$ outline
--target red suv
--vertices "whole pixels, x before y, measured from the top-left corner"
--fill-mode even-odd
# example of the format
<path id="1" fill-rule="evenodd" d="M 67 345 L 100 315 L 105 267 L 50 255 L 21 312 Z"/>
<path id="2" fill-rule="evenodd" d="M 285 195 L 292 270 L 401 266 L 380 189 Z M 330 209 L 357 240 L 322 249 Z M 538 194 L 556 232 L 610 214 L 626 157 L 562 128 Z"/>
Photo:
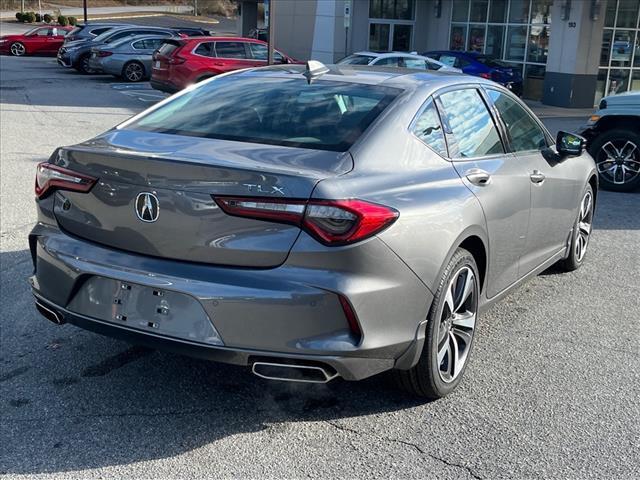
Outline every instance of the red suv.
<path id="1" fill-rule="evenodd" d="M 200 81 L 222 73 L 244 68 L 263 66 L 267 65 L 267 42 L 255 39 L 239 37 L 194 37 L 196 38 L 172 39 L 166 40 L 159 50 L 154 53 L 151 81 L 152 88 L 171 93 L 175 92 Z M 275 63 L 300 63 L 280 52 L 274 51 Z"/>

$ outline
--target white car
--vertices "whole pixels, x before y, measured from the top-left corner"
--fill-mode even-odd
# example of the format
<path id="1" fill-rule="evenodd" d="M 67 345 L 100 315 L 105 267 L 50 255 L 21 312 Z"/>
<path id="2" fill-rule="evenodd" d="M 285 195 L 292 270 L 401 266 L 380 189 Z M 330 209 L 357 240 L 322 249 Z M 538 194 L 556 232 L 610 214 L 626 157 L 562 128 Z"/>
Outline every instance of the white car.
<path id="1" fill-rule="evenodd" d="M 384 53 L 379 53 L 367 51 L 356 52 L 338 61 L 337 64 L 342 65 L 348 64 L 353 65 L 360 65 L 397 67 L 414 69 L 433 70 L 444 72 L 449 72 L 462 73 L 460 69 L 450 66 L 431 58 L 411 53 L 392 52 Z"/>

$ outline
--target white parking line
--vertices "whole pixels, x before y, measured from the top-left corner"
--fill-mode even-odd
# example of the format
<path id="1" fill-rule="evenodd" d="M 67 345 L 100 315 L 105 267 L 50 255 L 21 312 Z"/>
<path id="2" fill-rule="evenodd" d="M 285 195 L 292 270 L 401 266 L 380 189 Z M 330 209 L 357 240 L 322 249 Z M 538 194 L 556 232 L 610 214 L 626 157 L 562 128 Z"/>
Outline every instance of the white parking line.
<path id="1" fill-rule="evenodd" d="M 111 87 L 123 94 L 146 103 L 154 103 L 162 100 L 168 96 L 166 93 L 155 90 L 147 83 L 140 84 L 118 83 L 112 83 Z"/>

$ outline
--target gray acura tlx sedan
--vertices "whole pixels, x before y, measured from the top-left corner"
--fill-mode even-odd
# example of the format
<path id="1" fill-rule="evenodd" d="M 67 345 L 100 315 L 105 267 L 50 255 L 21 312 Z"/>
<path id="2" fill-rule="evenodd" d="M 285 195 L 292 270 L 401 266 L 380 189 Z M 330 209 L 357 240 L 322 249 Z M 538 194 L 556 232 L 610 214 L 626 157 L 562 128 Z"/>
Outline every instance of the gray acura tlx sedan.
<path id="1" fill-rule="evenodd" d="M 337 376 L 353 381 L 392 369 L 401 387 L 430 399 L 449 394 L 460 382 L 472 348 L 479 312 L 523 281 L 557 262 L 567 271 L 581 267 L 588 247 L 597 189 L 597 172 L 581 137 L 560 131 L 555 142 L 533 113 L 509 91 L 490 81 L 458 74 L 363 67 L 327 67 L 312 61 L 308 65 L 268 67 L 222 75 L 185 90 L 90 141 L 57 149 L 49 160 L 37 166 L 36 190 L 39 219 L 29 238 L 36 271 L 31 280 L 38 310 L 54 323 L 70 323 L 104 334 L 209 359 L 248 366 L 261 378 L 325 383 Z"/>

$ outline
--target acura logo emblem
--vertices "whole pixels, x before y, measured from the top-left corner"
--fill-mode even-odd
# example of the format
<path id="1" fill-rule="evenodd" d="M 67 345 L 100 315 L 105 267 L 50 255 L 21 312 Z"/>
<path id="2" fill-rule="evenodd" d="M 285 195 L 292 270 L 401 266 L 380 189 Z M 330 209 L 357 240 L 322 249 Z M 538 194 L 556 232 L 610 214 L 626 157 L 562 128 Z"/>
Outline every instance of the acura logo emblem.
<path id="1" fill-rule="evenodd" d="M 158 219 L 159 213 L 159 202 L 157 197 L 153 193 L 145 192 L 141 192 L 136 196 L 135 208 L 136 214 L 141 221 L 146 222 L 154 222 Z"/>

